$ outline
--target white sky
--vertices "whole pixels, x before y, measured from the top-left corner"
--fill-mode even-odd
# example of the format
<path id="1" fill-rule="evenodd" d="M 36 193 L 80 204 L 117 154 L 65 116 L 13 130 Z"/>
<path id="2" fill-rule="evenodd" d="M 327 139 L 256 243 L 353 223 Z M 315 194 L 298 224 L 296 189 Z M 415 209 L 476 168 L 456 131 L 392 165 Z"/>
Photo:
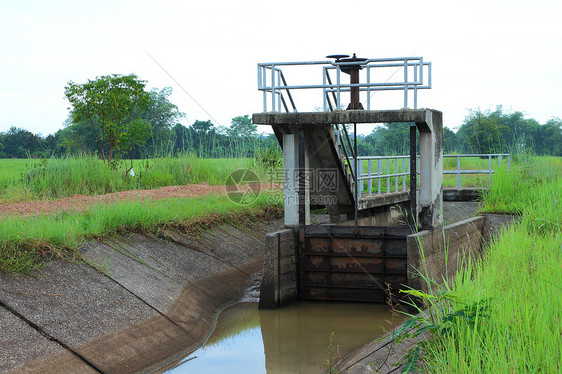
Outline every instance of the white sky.
<path id="1" fill-rule="evenodd" d="M 0 0 L 0 133 L 15 125 L 45 136 L 60 129 L 68 113 L 63 87 L 71 80 L 80 84 L 101 75 L 134 73 L 147 82 L 147 88 L 171 86 L 174 90 L 171 100 L 187 115 L 186 125 L 194 121 L 211 119 L 189 96 L 201 104 L 218 125 L 228 126 L 232 117 L 262 111 L 262 100 L 257 88 L 257 62 L 323 60 L 327 54 L 343 53 L 372 58 L 385 57 L 420 56 L 433 63 L 433 89 L 420 91 L 418 106 L 443 110 L 445 125 L 451 128 L 460 126 L 469 109 L 495 109 L 495 105 L 503 105 L 505 110 L 521 111 L 542 123 L 553 117 L 562 118 L 562 1 L 534 0 L 419 1 L 289 0 L 278 1 L 148 0 L 73 1 L 67 0 L 36 1 L 22 0 Z M 151 55 L 189 94 L 185 92 L 152 60 Z M 391 110 L 403 104 L 399 99 Z"/>

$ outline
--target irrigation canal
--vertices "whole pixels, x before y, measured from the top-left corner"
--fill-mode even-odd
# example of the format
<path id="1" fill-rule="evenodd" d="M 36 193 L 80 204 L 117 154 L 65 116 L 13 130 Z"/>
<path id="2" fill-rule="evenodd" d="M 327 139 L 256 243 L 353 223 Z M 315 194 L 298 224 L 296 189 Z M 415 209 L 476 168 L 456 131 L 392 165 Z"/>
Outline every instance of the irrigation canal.
<path id="1" fill-rule="evenodd" d="M 354 304 L 312 302 L 295 304 L 275 310 L 258 310 L 258 302 L 237 303 L 221 313 L 215 330 L 204 346 L 160 372 L 177 374 L 184 373 L 199 373 L 203 374 L 218 373 L 265 373 L 269 374 L 292 373 L 322 373 L 321 366 L 329 357 L 330 337 L 333 331 L 333 347 L 339 347 L 339 355 L 342 357 L 404 321 L 402 314 L 393 317 L 388 306 L 380 304 Z"/>

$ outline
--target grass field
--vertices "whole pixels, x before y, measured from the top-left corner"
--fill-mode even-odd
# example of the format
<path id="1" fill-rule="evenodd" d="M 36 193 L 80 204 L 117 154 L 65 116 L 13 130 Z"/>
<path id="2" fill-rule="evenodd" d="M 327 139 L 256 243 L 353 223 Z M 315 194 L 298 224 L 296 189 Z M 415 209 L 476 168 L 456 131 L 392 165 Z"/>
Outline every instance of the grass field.
<path id="1" fill-rule="evenodd" d="M 480 262 L 467 263 L 450 288 L 433 285 L 433 295 L 421 295 L 431 305 L 435 305 L 433 316 L 422 314 L 414 331 L 430 330 L 433 337 L 411 351 L 407 363 L 423 372 L 442 373 L 560 373 L 562 369 L 562 159 L 549 157 L 522 159 L 511 173 L 501 172 L 494 176 L 490 191 L 484 197 L 484 211 L 519 214 L 520 221 L 505 231 L 492 243 Z"/>
<path id="2" fill-rule="evenodd" d="M 188 155 L 175 158 L 163 158 L 133 161 L 134 178 L 125 173 L 130 164 L 122 162 L 114 168 L 95 157 L 85 156 L 69 158 L 37 160 L 33 159 L 0 159 L 0 203 L 16 202 L 43 199 L 52 199 L 70 196 L 75 194 L 88 195 L 95 195 L 135 189 L 150 189 L 173 185 L 181 185 L 205 182 L 210 185 L 223 185 L 232 171 L 243 168 L 249 168 L 257 172 L 263 182 L 269 179 L 265 169 L 261 167 L 252 159 L 203 159 Z M 461 186 L 466 187 L 482 186 L 488 187 L 490 178 L 487 174 L 461 176 Z M 461 159 L 461 170 L 488 170 L 488 160 L 474 157 Z M 382 174 L 407 171 L 408 165 L 401 160 L 391 159 L 380 164 Z M 404 178 L 381 178 L 381 192 L 394 191 L 397 183 L 400 191 L 404 186 Z M 457 166 L 457 158 L 444 158 L 444 170 L 455 170 Z M 457 185 L 457 175 L 444 175 L 444 187 L 453 187 Z M 497 172 L 507 169 L 507 159 L 500 164 L 497 159 L 492 161 L 492 168 Z M 378 179 L 372 181 L 372 193 L 378 193 Z M 368 160 L 363 160 L 363 175 L 369 171 Z M 372 173 L 377 174 L 378 163 L 374 160 L 371 165 Z M 363 181 L 363 192 L 368 193 L 368 181 Z M 409 189 L 409 176 L 405 176 L 405 186 Z"/>
<path id="3" fill-rule="evenodd" d="M 251 168 L 257 172 L 261 172 L 252 159 L 202 159 L 189 155 L 180 157 L 143 160 L 134 160 L 134 177 L 126 173 L 128 168 L 123 162 L 113 167 L 95 157 L 87 156 L 72 158 L 33 160 L 22 160 L 4 159 L 0 160 L 0 203 L 15 202 L 42 199 L 51 199 L 71 196 L 75 194 L 88 195 L 96 195 L 134 189 L 150 189 L 173 185 L 181 185 L 205 182 L 210 185 L 223 185 L 232 171 L 243 168 Z"/>

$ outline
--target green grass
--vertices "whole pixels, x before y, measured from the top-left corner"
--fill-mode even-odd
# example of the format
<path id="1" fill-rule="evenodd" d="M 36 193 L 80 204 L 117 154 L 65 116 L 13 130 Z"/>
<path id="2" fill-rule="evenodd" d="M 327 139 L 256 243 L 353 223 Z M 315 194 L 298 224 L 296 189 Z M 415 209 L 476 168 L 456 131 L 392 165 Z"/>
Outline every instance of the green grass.
<path id="1" fill-rule="evenodd" d="M 31 166 L 38 164 L 41 160 L 33 159 L 0 159 L 0 187 L 8 185 L 14 181 L 20 178 L 22 171 L 26 169 Z"/>
<path id="2" fill-rule="evenodd" d="M 483 202 L 484 206 L 482 210 L 486 212 L 521 214 L 530 210 L 536 211 L 537 204 L 539 199 L 551 199 L 551 194 L 543 189 L 555 188 L 553 192 L 559 187 L 560 177 L 562 174 L 562 158 L 550 157 L 534 157 L 522 161 L 512 165 L 512 172 L 507 172 L 505 168 L 498 168 L 492 179 L 492 184 L 490 189 L 484 196 Z M 544 205 L 539 205 L 546 209 L 549 204 Z"/>
<path id="3" fill-rule="evenodd" d="M 459 276 L 454 287 L 454 292 L 461 297 L 462 302 L 469 305 L 485 300 L 490 300 L 488 311 L 477 316 L 476 321 L 457 320 L 449 334 L 442 334 L 428 352 L 430 372 L 443 373 L 511 373 L 515 372 L 534 373 L 556 373 L 562 371 L 562 296 L 562 249 L 557 232 L 541 234 L 529 230 L 528 225 L 524 223 L 506 231 L 491 249 L 484 263 L 473 265 Z"/>
<path id="4" fill-rule="evenodd" d="M 433 295 L 421 295 L 437 306 L 431 316 L 418 319 L 417 331 L 424 329 L 432 331 L 432 337 L 414 349 L 406 362 L 414 367 L 421 364 L 420 371 L 436 373 L 554 373 L 562 372 L 562 163 L 560 158 L 537 157 L 521 160 L 511 173 L 501 172 L 494 176 L 490 191 L 484 197 L 484 210 L 490 212 L 503 212 L 519 214 L 520 221 L 503 232 L 490 246 L 480 262 L 469 262 L 460 270 L 451 287 L 432 285 Z"/>
<path id="5" fill-rule="evenodd" d="M 126 174 L 127 167 L 124 163 L 118 164 L 113 167 L 93 156 L 70 157 L 39 160 L 0 160 L 0 203 L 67 197 L 75 194 L 88 195 L 95 195 L 135 189 L 152 189 L 172 185 L 180 185 L 204 183 L 211 185 L 223 185 L 232 171 L 242 168 L 252 168 L 263 176 L 265 172 L 255 166 L 252 159 L 202 159 L 189 155 L 175 158 L 163 158 L 133 161 L 135 177 Z"/>
<path id="6" fill-rule="evenodd" d="M 82 213 L 64 212 L 54 215 L 44 215 L 26 218 L 12 217 L 0 217 L 0 272 L 25 273 L 43 266 L 45 260 L 52 256 L 72 260 L 80 260 L 78 248 L 85 241 L 122 232 L 144 231 L 151 232 L 168 225 L 175 225 L 194 233 L 206 227 L 221 223 L 256 222 L 270 216 L 278 216 L 281 212 L 278 204 L 272 204 L 267 193 L 262 193 L 252 205 L 239 205 L 224 196 L 212 196 L 197 198 L 178 198 L 141 202 L 137 201 L 95 206 Z"/>

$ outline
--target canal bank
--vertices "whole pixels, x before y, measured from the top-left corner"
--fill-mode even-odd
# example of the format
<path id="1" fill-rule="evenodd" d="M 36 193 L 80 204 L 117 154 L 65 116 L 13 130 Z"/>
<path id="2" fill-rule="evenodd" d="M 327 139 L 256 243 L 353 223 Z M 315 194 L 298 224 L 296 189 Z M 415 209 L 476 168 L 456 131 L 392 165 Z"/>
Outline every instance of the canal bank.
<path id="1" fill-rule="evenodd" d="M 1 275 L 0 280 L 0 371 L 11 373 L 59 373 L 63 372 L 84 373 L 118 373 L 151 372 L 197 348 L 209 336 L 221 311 L 241 298 L 251 276 L 262 268 L 264 235 L 283 226 L 279 220 L 238 226 L 222 225 L 190 235 L 177 228 L 161 229 L 157 234 L 137 233 L 119 235 L 84 244 L 80 250 L 81 256 L 88 264 L 74 259 L 49 261 L 44 268 L 30 275 Z"/>
<path id="2" fill-rule="evenodd" d="M 348 374 L 377 373 L 385 374 L 402 372 L 405 356 L 419 344 L 430 337 L 428 330 L 417 334 L 414 327 L 404 328 L 405 324 L 402 325 L 380 337 L 373 337 L 373 341 L 358 348 L 339 361 L 337 367 L 337 372 Z M 491 243 L 507 228 L 515 222 L 519 221 L 519 217 L 511 215 L 486 213 L 478 216 L 484 220 L 479 233 L 481 243 L 479 247 L 477 260 L 479 261 L 488 250 Z M 445 204 L 445 212 L 446 222 L 455 222 L 461 218 L 466 218 L 458 223 L 449 224 L 449 229 L 472 219 L 466 219 L 468 215 L 476 213 L 477 205 L 471 206 L 467 204 Z M 401 331 L 401 334 L 407 335 L 411 334 L 409 338 L 402 339 L 397 343 L 396 331 Z M 446 247 L 455 245 L 454 240 L 451 236 L 446 235 Z M 457 272 L 450 274 L 449 283 L 453 280 Z M 427 313 L 425 309 L 421 314 Z M 454 256 L 449 255 L 449 260 Z M 446 226 L 444 232 L 448 231 Z"/>
<path id="3" fill-rule="evenodd" d="M 276 230 L 284 225 L 278 221 L 265 221 L 258 224 L 237 226 L 225 225 L 189 234 L 178 228 L 163 229 L 154 234 L 140 233 L 124 234 L 82 245 L 81 255 L 90 265 L 71 261 L 53 260 L 44 268 L 32 275 L 0 277 L 0 328 L 3 333 L 0 342 L 0 371 L 17 373 L 104 372 L 110 373 L 137 372 L 151 372 L 186 355 L 205 341 L 213 329 L 218 315 L 222 310 L 240 299 L 252 274 L 262 267 L 265 234 Z M 284 324 L 279 321 L 278 327 L 282 332 Z M 473 211 L 461 213 L 472 215 Z"/>

